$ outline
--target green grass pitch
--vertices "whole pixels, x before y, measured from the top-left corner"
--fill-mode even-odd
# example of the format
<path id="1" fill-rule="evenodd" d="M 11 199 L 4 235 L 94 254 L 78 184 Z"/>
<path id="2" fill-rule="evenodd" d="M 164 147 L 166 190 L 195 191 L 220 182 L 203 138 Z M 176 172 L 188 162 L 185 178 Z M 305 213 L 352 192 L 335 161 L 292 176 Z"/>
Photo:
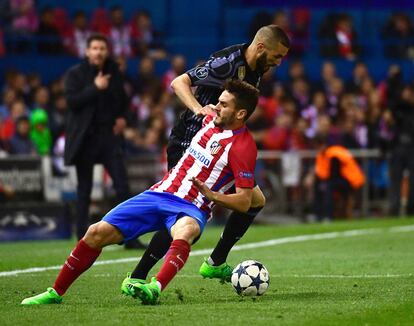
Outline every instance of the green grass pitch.
<path id="1" fill-rule="evenodd" d="M 213 247 L 223 229 L 209 225 L 200 241 L 193 248 L 194 254 L 162 295 L 160 304 L 156 306 L 143 306 L 136 301 L 120 294 L 120 284 L 127 272 L 132 270 L 135 264 L 130 258 L 141 256 L 142 251 L 127 251 L 118 245 L 106 248 L 95 266 L 81 276 L 69 290 L 61 305 L 24 307 L 19 305 L 23 298 L 41 292 L 52 285 L 58 270 L 54 269 L 41 270 L 28 273 L 8 274 L 4 272 L 62 265 L 76 241 L 25 242 L 0 244 L 0 325 L 220 325 L 414 325 L 414 219 L 386 219 L 306 225 L 276 226 L 255 226 L 251 228 L 229 257 L 229 263 L 234 265 L 246 259 L 254 259 L 263 263 L 270 272 L 270 287 L 262 297 L 238 297 L 229 284 L 221 284 L 215 280 L 204 280 L 198 276 L 198 269 L 204 256 L 209 256 L 201 250 Z"/>

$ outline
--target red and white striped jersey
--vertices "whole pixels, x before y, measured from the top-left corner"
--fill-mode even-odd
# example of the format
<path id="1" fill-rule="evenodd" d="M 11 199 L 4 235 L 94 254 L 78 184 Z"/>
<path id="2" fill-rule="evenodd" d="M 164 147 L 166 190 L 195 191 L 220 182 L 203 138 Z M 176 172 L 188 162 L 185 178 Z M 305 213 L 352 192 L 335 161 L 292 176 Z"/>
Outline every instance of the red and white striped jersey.
<path id="1" fill-rule="evenodd" d="M 195 135 L 183 156 L 176 166 L 167 173 L 162 180 L 149 189 L 158 192 L 168 192 L 191 202 L 204 211 L 209 213 L 214 204 L 205 198 L 194 185 L 190 178 L 195 177 L 204 183 L 213 191 L 225 193 L 234 185 L 240 188 L 254 188 L 254 172 L 257 154 L 257 147 L 250 133 L 245 126 L 236 130 L 225 130 L 215 126 L 213 116 L 207 116 L 204 120 L 202 129 Z"/>

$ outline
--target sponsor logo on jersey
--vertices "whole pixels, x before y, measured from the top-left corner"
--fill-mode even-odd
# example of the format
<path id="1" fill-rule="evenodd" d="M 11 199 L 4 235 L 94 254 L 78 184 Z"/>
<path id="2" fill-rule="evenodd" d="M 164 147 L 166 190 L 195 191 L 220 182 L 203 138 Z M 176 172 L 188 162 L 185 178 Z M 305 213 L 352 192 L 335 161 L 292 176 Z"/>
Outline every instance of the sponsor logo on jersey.
<path id="1" fill-rule="evenodd" d="M 200 68 L 196 68 L 195 73 L 196 77 L 199 79 L 203 79 L 207 78 L 208 74 L 208 69 L 205 67 L 198 67 Z"/>
<path id="2" fill-rule="evenodd" d="M 240 171 L 239 174 L 239 176 L 243 178 L 247 178 L 249 179 L 253 178 L 253 173 L 249 172 L 244 172 Z"/>
<path id="3" fill-rule="evenodd" d="M 246 67 L 244 66 L 240 66 L 238 69 L 238 76 L 239 80 L 243 81 L 245 77 L 246 73 Z"/>
<path id="4" fill-rule="evenodd" d="M 200 162 L 207 167 L 209 167 L 211 160 L 206 157 L 205 156 L 205 155 L 200 152 L 192 147 L 189 147 L 188 150 L 191 155 Z"/>
<path id="5" fill-rule="evenodd" d="M 210 145 L 210 153 L 213 155 L 217 154 L 221 148 L 222 147 L 219 142 L 215 141 Z"/>

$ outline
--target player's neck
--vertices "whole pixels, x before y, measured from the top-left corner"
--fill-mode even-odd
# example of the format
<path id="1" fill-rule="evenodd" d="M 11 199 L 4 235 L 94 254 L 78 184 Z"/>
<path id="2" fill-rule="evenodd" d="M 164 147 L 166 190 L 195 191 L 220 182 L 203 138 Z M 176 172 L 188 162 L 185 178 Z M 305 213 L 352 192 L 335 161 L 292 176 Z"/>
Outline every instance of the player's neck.
<path id="1" fill-rule="evenodd" d="M 244 127 L 245 126 L 244 122 L 242 123 L 236 122 L 238 123 L 233 123 L 233 124 L 222 128 L 225 130 L 232 130 L 232 131 L 240 129 Z"/>
<path id="2" fill-rule="evenodd" d="M 251 43 L 247 48 L 245 52 L 245 58 L 248 65 L 252 71 L 255 71 L 256 69 L 256 53 L 255 48 Z"/>

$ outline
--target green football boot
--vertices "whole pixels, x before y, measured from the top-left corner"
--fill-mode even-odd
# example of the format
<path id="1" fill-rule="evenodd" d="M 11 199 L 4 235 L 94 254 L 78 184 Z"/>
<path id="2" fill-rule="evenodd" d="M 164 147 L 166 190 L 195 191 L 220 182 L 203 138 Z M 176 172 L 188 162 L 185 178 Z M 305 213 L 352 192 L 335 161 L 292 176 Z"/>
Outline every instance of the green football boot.
<path id="1" fill-rule="evenodd" d="M 121 285 L 121 290 L 122 294 L 129 296 L 135 297 L 134 288 L 134 284 L 145 284 L 146 280 L 143 279 L 131 278 L 131 273 L 128 273 L 126 278 L 123 281 Z"/>
<path id="2" fill-rule="evenodd" d="M 154 305 L 158 303 L 159 297 L 161 293 L 161 291 L 159 287 L 158 286 L 157 281 L 155 277 L 152 277 L 151 281 L 152 282 L 143 284 L 137 283 L 133 285 L 134 297 L 140 299 L 143 305 Z"/>
<path id="3" fill-rule="evenodd" d="M 215 278 L 220 279 L 221 282 L 230 282 L 233 268 L 226 263 L 226 262 L 218 266 L 213 266 L 209 264 L 208 263 L 206 259 L 200 267 L 199 272 L 199 274 L 204 278 L 211 278 L 209 279 Z"/>
<path id="4" fill-rule="evenodd" d="M 49 287 L 46 292 L 44 292 L 35 296 L 24 299 L 21 303 L 23 305 L 31 305 L 50 304 L 60 304 L 62 301 L 62 297 L 58 295 L 56 291 L 53 288 Z"/>

